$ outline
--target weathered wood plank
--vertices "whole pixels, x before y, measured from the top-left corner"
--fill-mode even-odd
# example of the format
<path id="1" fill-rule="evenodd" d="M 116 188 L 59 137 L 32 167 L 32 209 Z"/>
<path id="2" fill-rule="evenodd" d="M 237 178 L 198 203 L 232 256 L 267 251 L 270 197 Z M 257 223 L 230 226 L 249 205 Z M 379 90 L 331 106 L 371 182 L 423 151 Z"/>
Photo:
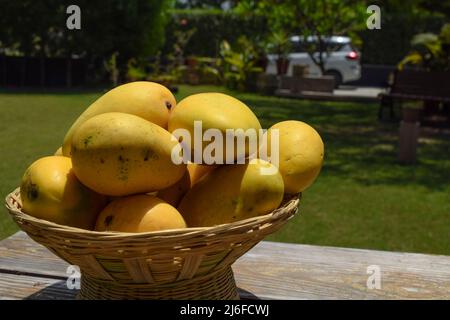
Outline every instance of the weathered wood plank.
<path id="1" fill-rule="evenodd" d="M 267 242 L 262 242 L 234 264 L 235 277 L 243 298 L 283 299 L 450 299 L 450 257 L 444 256 L 325 247 Z M 8 297 L 3 291 L 11 292 L 8 298 L 24 298 L 38 291 L 28 280 L 28 278 L 38 279 L 51 288 L 40 293 L 44 295 L 61 295 L 62 298 L 74 296 L 74 292 L 65 288 L 65 281 L 67 264 L 55 256 L 46 249 L 30 240 L 22 231 L 0 243 L 0 296 Z M 368 279 L 367 268 L 372 265 L 379 266 L 381 274 L 381 289 L 368 289 L 366 284 Z M 23 275 L 12 275 L 12 271 Z M 13 286 L 7 284 L 12 280 Z M 30 298 L 40 298 L 35 295 Z"/>
<path id="2" fill-rule="evenodd" d="M 19 273 L 56 276 L 57 277 L 67 277 L 66 271 L 68 264 L 56 256 L 43 246 L 38 244 L 29 238 L 24 232 L 21 231 L 8 238 L 0 242 L 0 270 L 5 270 L 16 271 Z"/>
<path id="3" fill-rule="evenodd" d="M 450 257 L 445 256 L 390 252 L 287 244 L 268 242 L 263 242 L 237 262 L 235 266 L 236 279 L 240 287 L 251 292 L 264 292 L 264 297 L 276 299 L 391 299 L 450 299 Z M 367 289 L 367 283 L 368 277 L 367 268 L 374 265 L 379 266 L 381 275 L 381 289 Z"/>
<path id="4" fill-rule="evenodd" d="M 22 299 L 45 300 L 67 300 L 74 299 L 78 291 L 76 290 L 69 290 L 66 285 L 66 281 L 57 279 L 45 278 L 21 275 L 17 275 L 4 273 L 0 273 L 0 300 L 13 300 Z"/>

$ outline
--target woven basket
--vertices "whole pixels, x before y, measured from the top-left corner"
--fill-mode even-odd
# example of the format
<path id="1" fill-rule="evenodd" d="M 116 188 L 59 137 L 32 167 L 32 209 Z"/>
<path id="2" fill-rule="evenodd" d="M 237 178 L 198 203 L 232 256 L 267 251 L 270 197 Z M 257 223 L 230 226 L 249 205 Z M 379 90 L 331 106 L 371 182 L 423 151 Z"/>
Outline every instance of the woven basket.
<path id="1" fill-rule="evenodd" d="M 6 206 L 16 223 L 34 240 L 43 245 L 70 264 L 79 266 L 82 276 L 78 299 L 239 299 L 231 265 L 266 236 L 276 231 L 297 212 L 300 195 L 284 199 L 280 208 L 269 214 L 232 223 L 212 227 L 192 228 L 142 233 L 96 232 L 60 225 L 32 217 L 21 211 L 20 191 L 17 189 L 6 197 Z"/>

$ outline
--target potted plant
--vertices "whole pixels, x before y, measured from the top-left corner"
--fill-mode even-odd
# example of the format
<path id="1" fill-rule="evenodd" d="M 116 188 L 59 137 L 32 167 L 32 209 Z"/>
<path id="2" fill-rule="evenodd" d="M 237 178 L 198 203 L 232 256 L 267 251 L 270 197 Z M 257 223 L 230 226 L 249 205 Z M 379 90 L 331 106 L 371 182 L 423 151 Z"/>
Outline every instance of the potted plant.
<path id="1" fill-rule="evenodd" d="M 290 53 L 291 45 L 290 39 L 286 32 L 282 31 L 276 31 L 272 33 L 271 44 L 273 48 L 273 53 L 277 54 L 276 66 L 277 64 L 277 75 L 285 75 L 287 72 L 289 66 L 289 62 L 288 55 Z"/>
<path id="2" fill-rule="evenodd" d="M 267 58 L 268 46 L 267 39 L 265 38 L 256 38 L 256 39 L 252 41 L 251 45 L 253 48 L 253 53 L 255 61 L 255 66 L 261 69 L 261 72 L 265 72 L 269 62 L 268 56 Z"/>

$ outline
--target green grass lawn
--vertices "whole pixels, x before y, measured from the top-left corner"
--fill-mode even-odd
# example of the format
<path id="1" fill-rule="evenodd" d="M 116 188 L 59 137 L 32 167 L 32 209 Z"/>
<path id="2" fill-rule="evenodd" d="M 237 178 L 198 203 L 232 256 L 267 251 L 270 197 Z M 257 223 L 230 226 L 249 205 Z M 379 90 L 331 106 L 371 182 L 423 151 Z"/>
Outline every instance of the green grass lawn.
<path id="1" fill-rule="evenodd" d="M 254 110 L 265 128 L 276 122 L 288 119 L 302 120 L 314 126 L 322 136 L 326 147 L 325 163 L 322 173 L 314 185 L 304 193 L 298 217 L 291 220 L 281 231 L 269 238 L 272 240 L 310 244 L 443 254 L 450 255 L 450 136 L 442 134 L 423 134 L 420 140 L 418 163 L 412 167 L 396 164 L 397 125 L 391 124 L 381 124 L 376 121 L 377 104 L 372 104 L 301 101 L 268 97 L 251 94 L 235 94 Z M 1 147 L 0 176 L 0 193 L 3 198 L 18 185 L 22 174 L 28 165 L 38 158 L 53 153 L 61 144 L 65 131 L 76 118 L 101 92 L 87 93 L 50 93 L 46 94 L 0 93 L 0 143 Z M 4 208 L 0 212 L 0 239 L 18 230 Z M 181 86 L 178 99 L 195 92 L 224 90 L 216 87 L 195 87 Z"/>

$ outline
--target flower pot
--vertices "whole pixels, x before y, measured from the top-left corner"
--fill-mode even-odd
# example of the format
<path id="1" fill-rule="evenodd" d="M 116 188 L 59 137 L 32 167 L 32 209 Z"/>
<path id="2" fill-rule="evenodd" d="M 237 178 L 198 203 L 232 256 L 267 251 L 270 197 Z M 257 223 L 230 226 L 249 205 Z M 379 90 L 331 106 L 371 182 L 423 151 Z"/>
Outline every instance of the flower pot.
<path id="1" fill-rule="evenodd" d="M 262 72 L 265 72 L 266 69 L 268 64 L 268 60 L 267 57 L 262 57 L 258 59 L 256 63 L 256 67 L 258 67 L 262 69 Z"/>
<path id="2" fill-rule="evenodd" d="M 276 62 L 277 66 L 277 74 L 280 75 L 284 75 L 287 73 L 289 65 L 289 60 L 285 58 L 278 58 Z"/>
<path id="3" fill-rule="evenodd" d="M 185 64 L 190 67 L 196 67 L 198 62 L 198 60 L 194 57 L 187 57 L 185 60 Z"/>

